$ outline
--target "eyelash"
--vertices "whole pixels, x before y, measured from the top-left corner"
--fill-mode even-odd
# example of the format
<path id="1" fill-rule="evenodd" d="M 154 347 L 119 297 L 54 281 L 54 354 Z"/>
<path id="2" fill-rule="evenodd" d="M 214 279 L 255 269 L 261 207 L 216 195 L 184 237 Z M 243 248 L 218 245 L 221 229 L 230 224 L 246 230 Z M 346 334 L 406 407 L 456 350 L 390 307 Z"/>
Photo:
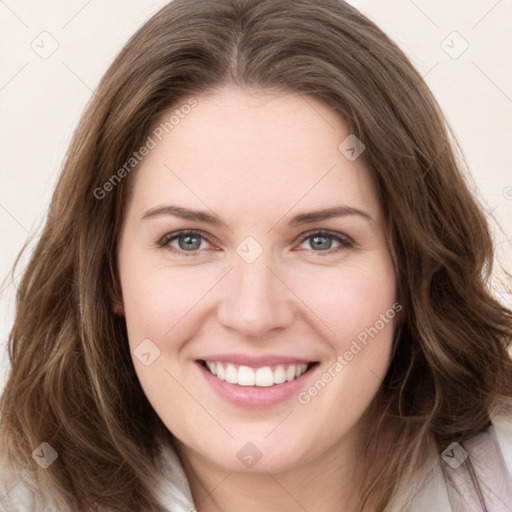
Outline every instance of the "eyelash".
<path id="1" fill-rule="evenodd" d="M 212 245 L 213 243 L 210 237 L 203 232 L 195 230 L 183 230 L 167 234 L 158 241 L 158 246 L 169 250 L 174 254 L 185 257 L 196 257 L 201 255 L 199 250 L 189 251 L 185 251 L 169 246 L 169 243 L 178 238 L 185 235 L 189 235 L 202 238 Z M 324 230 L 307 232 L 301 239 L 299 245 L 303 243 L 307 240 L 315 236 L 319 236 L 333 239 L 341 245 L 333 249 L 329 249 L 324 251 L 316 251 L 312 249 L 310 251 L 319 255 L 331 255 L 354 246 L 352 240 L 345 236 L 338 233 Z"/>

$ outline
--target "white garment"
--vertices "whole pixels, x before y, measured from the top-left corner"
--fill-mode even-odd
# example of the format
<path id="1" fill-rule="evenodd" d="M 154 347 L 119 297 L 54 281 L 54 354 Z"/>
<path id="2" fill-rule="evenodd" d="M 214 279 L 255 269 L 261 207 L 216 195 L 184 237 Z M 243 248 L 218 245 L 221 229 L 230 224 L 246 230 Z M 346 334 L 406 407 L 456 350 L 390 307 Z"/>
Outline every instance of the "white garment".
<path id="1" fill-rule="evenodd" d="M 162 461 L 163 471 L 159 494 L 159 499 L 169 512 L 196 512 L 188 482 L 182 466 L 176 454 L 171 449 L 163 452 Z M 396 512 L 455 512 L 451 505 L 447 485 L 441 468 L 442 458 L 437 456 L 436 465 L 426 484 L 412 500 L 395 508 Z M 35 495 L 25 483 L 22 477 L 12 488 L 5 490 L 2 486 L 2 472 L 0 467 L 0 512 L 52 512 L 37 507 Z M 508 476 L 504 476 L 508 481 L 509 486 L 512 482 L 512 417 L 505 417 L 501 416 L 493 419 L 493 424 L 504 461 L 508 470 Z M 512 512 L 512 502 L 500 503 L 488 512 Z M 481 507 L 473 509 L 465 509 L 464 512 L 480 511 Z"/>

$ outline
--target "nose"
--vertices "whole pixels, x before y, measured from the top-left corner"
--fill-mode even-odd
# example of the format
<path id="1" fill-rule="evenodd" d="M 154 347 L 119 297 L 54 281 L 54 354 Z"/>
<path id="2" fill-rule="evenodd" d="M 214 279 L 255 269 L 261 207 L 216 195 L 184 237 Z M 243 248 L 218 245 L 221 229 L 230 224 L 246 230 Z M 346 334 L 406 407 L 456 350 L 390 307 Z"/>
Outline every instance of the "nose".
<path id="1" fill-rule="evenodd" d="M 224 327 L 235 330 L 246 338 L 262 338 L 291 325 L 294 319 L 293 293 L 286 285 L 286 279 L 269 266 L 273 265 L 265 250 L 262 255 L 255 261 L 248 263 L 235 255 L 234 266 L 223 281 L 221 295 L 218 308 L 218 319 Z"/>

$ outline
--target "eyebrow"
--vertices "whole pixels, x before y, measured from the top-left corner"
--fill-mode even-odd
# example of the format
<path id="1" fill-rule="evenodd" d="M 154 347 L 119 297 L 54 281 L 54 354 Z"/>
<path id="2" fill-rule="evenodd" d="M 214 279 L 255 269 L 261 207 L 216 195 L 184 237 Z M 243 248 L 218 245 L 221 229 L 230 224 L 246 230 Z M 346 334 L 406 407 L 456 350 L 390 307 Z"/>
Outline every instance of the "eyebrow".
<path id="1" fill-rule="evenodd" d="M 222 221 L 219 217 L 214 214 L 211 214 L 205 211 L 193 210 L 178 206 L 168 205 L 154 207 L 148 210 L 142 215 L 141 220 L 159 216 L 168 215 L 173 216 L 192 221 L 202 222 L 216 226 L 228 227 L 226 223 Z"/>
<path id="2" fill-rule="evenodd" d="M 192 221 L 201 222 L 215 226 L 220 226 L 228 228 L 227 224 L 218 216 L 204 211 L 195 210 L 173 205 L 156 206 L 148 210 L 142 215 L 141 220 L 166 215 L 173 216 Z M 313 223 L 332 218 L 349 216 L 354 215 L 360 216 L 370 222 L 374 221 L 370 214 L 358 208 L 347 206 L 339 206 L 325 209 L 308 211 L 297 214 L 288 221 L 288 226 L 293 227 L 305 224 Z"/>

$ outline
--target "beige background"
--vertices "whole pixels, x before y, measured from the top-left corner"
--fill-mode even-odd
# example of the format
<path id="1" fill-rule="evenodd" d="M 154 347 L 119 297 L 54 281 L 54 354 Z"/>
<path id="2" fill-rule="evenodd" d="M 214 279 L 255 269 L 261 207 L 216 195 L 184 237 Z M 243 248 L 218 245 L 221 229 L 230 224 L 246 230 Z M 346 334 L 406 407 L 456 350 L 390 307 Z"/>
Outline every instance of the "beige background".
<path id="1" fill-rule="evenodd" d="M 0 0 L 0 279 L 4 279 L 23 243 L 41 227 L 59 169 L 73 130 L 92 91 L 118 51 L 133 32 L 167 1 L 103 0 L 47 0 L 41 3 L 30 0 Z M 501 260 L 511 271 L 512 207 L 512 70 L 512 0 L 353 0 L 352 3 L 372 19 L 397 42 L 413 61 L 437 96 L 464 150 L 480 195 L 507 233 L 496 235 Z M 3 385 L 7 365 L 3 351 L 14 312 L 15 279 L 2 282 L 0 300 L 0 390 Z M 510 304 L 510 296 L 501 294 L 502 299 Z"/>

